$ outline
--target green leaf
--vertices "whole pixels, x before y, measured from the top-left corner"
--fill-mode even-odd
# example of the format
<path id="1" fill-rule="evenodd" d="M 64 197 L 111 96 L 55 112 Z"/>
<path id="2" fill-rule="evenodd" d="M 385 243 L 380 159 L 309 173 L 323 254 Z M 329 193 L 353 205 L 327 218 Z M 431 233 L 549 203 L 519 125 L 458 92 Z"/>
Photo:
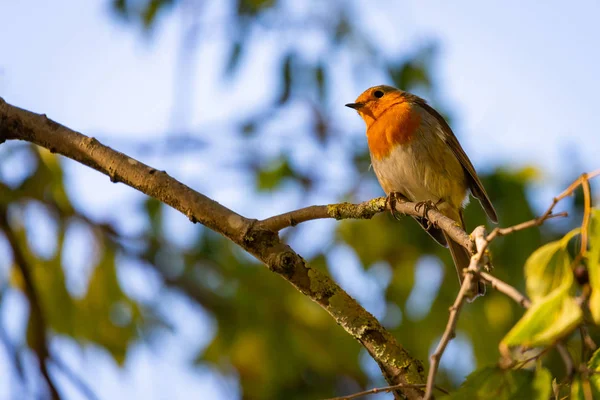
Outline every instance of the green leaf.
<path id="1" fill-rule="evenodd" d="M 593 319 L 596 324 L 600 324 L 600 210 L 596 209 L 592 210 L 589 233 L 589 251 L 587 255 L 587 268 L 589 276 L 589 280 L 592 291 L 589 300 L 589 308 Z"/>
<path id="2" fill-rule="evenodd" d="M 289 178 L 294 176 L 294 173 L 287 161 L 283 159 L 275 160 L 275 161 L 265 169 L 261 169 L 256 176 L 256 185 L 258 190 L 267 191 L 275 189 L 282 183 L 284 179 Z"/>
<path id="3" fill-rule="evenodd" d="M 573 281 L 571 266 L 571 258 L 566 248 L 570 239 L 580 231 L 577 229 L 568 233 L 560 240 L 549 243 L 536 250 L 527 260 L 525 266 L 525 271 L 527 290 L 529 296 L 534 303 L 546 296 L 564 284 L 565 280 Z"/>
<path id="4" fill-rule="evenodd" d="M 582 313 L 581 309 L 574 298 L 568 294 L 573 283 L 573 279 L 572 274 L 568 274 L 561 286 L 549 295 L 538 301 L 534 302 L 532 306 L 502 340 L 501 347 L 521 345 L 527 347 L 543 346 L 552 344 L 560 338 L 566 335 L 578 325 L 582 319 Z"/>
<path id="5" fill-rule="evenodd" d="M 551 382 L 552 378 L 550 372 L 543 368 L 537 370 L 536 372 L 527 370 L 504 370 L 499 367 L 495 366 L 493 367 L 485 367 L 476 371 L 469 375 L 461 387 L 455 392 L 444 398 L 457 400 L 462 399 L 482 400 L 491 398 L 492 393 L 495 400 L 514 399 L 534 399 L 547 400 L 551 394 Z"/>
<path id="6" fill-rule="evenodd" d="M 565 336 L 581 322 L 582 316 L 581 308 L 570 294 L 574 283 L 574 279 L 571 267 L 571 259 L 566 248 L 573 236 L 579 233 L 579 229 L 575 229 L 559 240 L 547 244 L 539 248 L 530 256 L 525 265 L 525 270 L 527 290 L 532 300 L 533 305 L 502 340 L 500 347 L 519 346 L 532 347 L 550 345 L 560 338 Z"/>

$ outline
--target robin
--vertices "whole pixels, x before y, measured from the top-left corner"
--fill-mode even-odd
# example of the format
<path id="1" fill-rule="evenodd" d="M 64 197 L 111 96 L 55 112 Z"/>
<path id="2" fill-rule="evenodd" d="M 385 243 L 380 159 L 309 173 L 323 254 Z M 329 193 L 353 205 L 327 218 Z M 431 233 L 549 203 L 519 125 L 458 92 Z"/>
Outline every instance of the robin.
<path id="1" fill-rule="evenodd" d="M 372 165 L 379 182 L 390 201 L 397 198 L 405 201 L 416 202 L 425 207 L 435 207 L 443 214 L 455 221 L 464 229 L 463 210 L 469 199 L 469 192 L 478 200 L 492 222 L 497 222 L 496 212 L 472 164 L 448 124 L 440 114 L 419 97 L 390 86 L 381 85 L 367 89 L 354 102 L 345 105 L 356 110 L 366 123 L 366 132 Z M 449 248 L 461 283 L 464 269 L 470 264 L 470 253 L 463 247 L 451 239 L 444 231 L 428 222 L 425 217 L 415 217 L 418 223 L 440 244 Z M 478 282 L 478 287 L 473 289 L 473 298 L 485 294 L 485 285 Z"/>

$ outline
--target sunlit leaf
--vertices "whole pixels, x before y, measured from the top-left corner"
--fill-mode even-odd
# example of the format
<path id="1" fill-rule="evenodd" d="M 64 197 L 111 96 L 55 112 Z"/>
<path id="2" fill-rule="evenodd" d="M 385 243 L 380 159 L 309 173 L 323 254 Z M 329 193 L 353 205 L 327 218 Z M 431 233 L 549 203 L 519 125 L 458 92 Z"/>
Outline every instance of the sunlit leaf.
<path id="1" fill-rule="evenodd" d="M 592 291 L 589 300 L 589 308 L 593 319 L 596 324 L 600 324 L 600 209 L 593 209 L 592 212 L 589 233 L 589 251 L 586 256 L 587 260 L 587 269 L 589 276 L 589 281 Z"/>
<path id="2" fill-rule="evenodd" d="M 563 284 L 567 278 L 572 281 L 571 258 L 566 248 L 569 240 L 580 231 L 576 229 L 570 232 L 560 240 L 549 243 L 536 250 L 528 259 L 525 265 L 525 272 L 528 294 L 534 303 L 549 294 Z"/>
<path id="3" fill-rule="evenodd" d="M 536 302 L 526 312 L 519 322 L 511 329 L 501 342 L 501 346 L 514 346 L 518 345 L 528 347 L 532 347 L 550 345 L 573 330 L 582 321 L 582 312 L 580 307 L 572 296 L 568 295 L 573 282 L 573 275 L 568 275 L 565 279 L 563 285 L 552 292 L 551 294 Z"/>
<path id="4" fill-rule="evenodd" d="M 495 400 L 511 400 L 516 399 L 547 400 L 551 394 L 552 386 L 551 382 L 552 378 L 550 372 L 542 367 L 536 371 L 522 370 L 504 370 L 498 367 L 485 367 L 470 374 L 460 388 L 449 396 L 443 397 L 444 399 L 453 400 L 465 399 L 474 400 L 485 400 L 490 399 L 492 394 Z"/>

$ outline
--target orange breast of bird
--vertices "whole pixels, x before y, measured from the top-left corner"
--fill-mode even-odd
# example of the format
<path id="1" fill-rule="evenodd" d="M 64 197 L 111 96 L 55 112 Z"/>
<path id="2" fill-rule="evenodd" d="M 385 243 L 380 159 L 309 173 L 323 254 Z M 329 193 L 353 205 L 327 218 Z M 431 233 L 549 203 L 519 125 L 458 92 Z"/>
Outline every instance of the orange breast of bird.
<path id="1" fill-rule="evenodd" d="M 413 139 L 421 123 L 421 117 L 419 112 L 413 108 L 419 106 L 405 101 L 401 101 L 392 104 L 388 107 L 379 115 L 377 119 L 373 119 L 367 128 L 367 136 L 369 149 L 373 157 L 378 160 L 381 160 L 388 157 L 394 148 L 408 143 Z"/>

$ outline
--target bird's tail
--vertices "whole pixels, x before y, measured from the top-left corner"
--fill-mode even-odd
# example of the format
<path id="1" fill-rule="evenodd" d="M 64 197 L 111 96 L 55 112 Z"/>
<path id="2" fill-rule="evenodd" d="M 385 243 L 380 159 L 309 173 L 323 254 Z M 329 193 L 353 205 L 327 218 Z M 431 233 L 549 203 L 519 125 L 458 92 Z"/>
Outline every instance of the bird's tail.
<path id="1" fill-rule="evenodd" d="M 454 262 L 460 283 L 462 286 L 464 270 L 470 265 L 471 254 L 463 246 L 456 242 L 445 232 L 443 233 L 446 240 Z M 484 283 L 478 280 L 470 290 L 469 301 L 473 301 L 476 297 L 484 295 L 486 291 L 486 288 Z M 457 212 L 447 213 L 449 212 L 443 212 L 449 217 L 461 224 L 464 230 L 464 224 L 461 211 L 457 209 Z M 457 215 L 447 215 L 449 214 L 459 214 Z"/>

